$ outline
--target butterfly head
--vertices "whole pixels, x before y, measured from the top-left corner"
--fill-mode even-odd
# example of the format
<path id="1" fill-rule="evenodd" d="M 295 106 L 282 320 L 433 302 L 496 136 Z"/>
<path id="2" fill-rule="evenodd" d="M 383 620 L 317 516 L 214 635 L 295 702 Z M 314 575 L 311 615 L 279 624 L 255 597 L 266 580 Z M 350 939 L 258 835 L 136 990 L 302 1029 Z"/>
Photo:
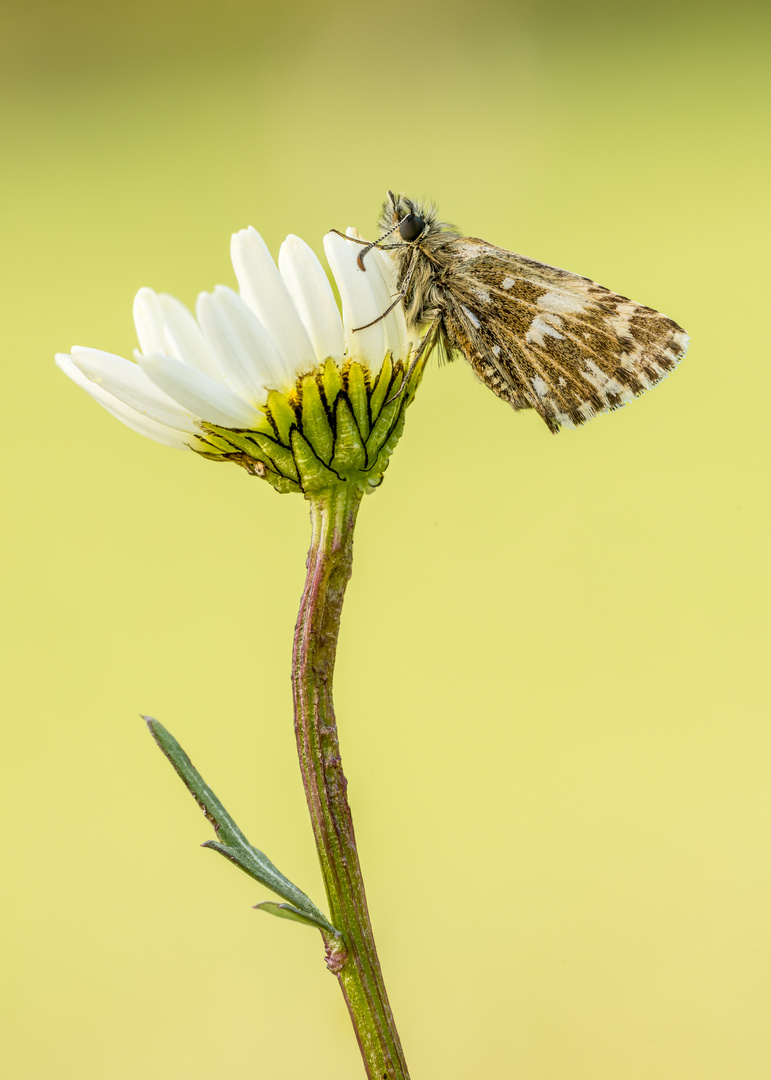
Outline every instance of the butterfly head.
<path id="1" fill-rule="evenodd" d="M 395 195 L 389 190 L 382 211 L 380 224 L 383 231 L 398 230 L 399 237 L 406 243 L 412 243 L 421 238 L 431 227 L 436 217 L 436 213 L 433 207 L 428 204 L 422 204 L 402 194 Z"/>

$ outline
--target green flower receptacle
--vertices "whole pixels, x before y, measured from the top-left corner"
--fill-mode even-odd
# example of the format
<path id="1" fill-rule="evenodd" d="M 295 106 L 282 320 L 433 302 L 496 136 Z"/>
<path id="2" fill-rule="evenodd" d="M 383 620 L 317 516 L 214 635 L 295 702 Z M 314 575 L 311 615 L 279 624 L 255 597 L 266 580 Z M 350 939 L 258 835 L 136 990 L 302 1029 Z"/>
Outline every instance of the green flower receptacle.
<path id="1" fill-rule="evenodd" d="M 376 376 L 358 361 L 350 361 L 341 369 L 331 358 L 313 372 L 301 376 L 290 393 L 270 392 L 264 411 L 265 421 L 259 430 L 233 430 L 206 423 L 206 448 L 196 451 L 210 460 L 230 460 L 270 483 L 280 493 L 299 492 L 310 495 L 343 483 L 352 483 L 367 491 L 380 485 L 391 454 L 403 431 L 405 410 L 411 402 L 422 377 L 426 358 L 424 354 L 411 369 L 408 361 L 394 361 L 389 352 Z"/>

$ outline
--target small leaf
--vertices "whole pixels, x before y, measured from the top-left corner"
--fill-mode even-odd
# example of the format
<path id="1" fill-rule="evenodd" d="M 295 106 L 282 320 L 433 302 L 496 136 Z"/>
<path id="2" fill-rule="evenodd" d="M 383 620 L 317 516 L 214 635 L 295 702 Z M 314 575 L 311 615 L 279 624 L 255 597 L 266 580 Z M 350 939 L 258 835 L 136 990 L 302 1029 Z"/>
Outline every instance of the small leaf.
<path id="1" fill-rule="evenodd" d="M 214 828 L 218 840 L 205 842 L 202 846 L 218 851 L 250 876 L 287 901 L 292 909 L 297 910 L 311 924 L 335 934 L 339 933 L 304 892 L 283 875 L 264 853 L 250 844 L 243 833 L 196 769 L 176 739 L 157 721 L 150 717 L 144 717 L 156 742 L 199 805 Z"/>
<path id="2" fill-rule="evenodd" d="M 261 910 L 278 917 L 302 923 L 317 929 L 333 932 L 337 938 L 341 935 L 335 930 L 328 923 L 319 921 L 311 918 L 290 904 L 266 901 L 252 906 L 257 910 Z"/>

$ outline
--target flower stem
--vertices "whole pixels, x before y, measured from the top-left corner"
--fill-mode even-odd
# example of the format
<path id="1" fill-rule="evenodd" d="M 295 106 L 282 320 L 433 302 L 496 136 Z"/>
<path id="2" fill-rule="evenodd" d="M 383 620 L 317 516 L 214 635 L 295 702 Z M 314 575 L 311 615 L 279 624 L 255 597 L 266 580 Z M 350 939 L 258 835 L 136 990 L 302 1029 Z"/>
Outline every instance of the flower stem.
<path id="1" fill-rule="evenodd" d="M 296 737 L 302 775 L 333 924 L 343 933 L 342 941 L 324 933 L 328 967 L 337 976 L 352 1020 L 369 1080 L 410 1080 L 383 980 L 370 921 L 341 760 L 332 696 L 332 681 L 343 599 L 352 568 L 353 531 L 363 490 L 350 482 L 310 495 L 312 538 L 307 563 L 307 575 L 295 632 L 293 656 L 293 685 Z"/>

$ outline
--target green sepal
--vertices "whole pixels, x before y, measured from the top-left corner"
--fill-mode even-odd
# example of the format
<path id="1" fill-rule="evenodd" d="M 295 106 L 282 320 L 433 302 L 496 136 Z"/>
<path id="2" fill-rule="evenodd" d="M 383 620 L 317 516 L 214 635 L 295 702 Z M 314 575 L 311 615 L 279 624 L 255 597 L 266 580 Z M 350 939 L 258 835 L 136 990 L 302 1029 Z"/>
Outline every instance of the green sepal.
<path id="1" fill-rule="evenodd" d="M 256 910 L 260 910 L 278 917 L 307 925 L 311 927 L 334 933 L 338 938 L 341 934 L 325 920 L 321 922 L 308 916 L 296 908 L 289 904 L 266 901 L 252 906 Z"/>
<path id="2" fill-rule="evenodd" d="M 214 448 L 223 452 L 222 456 L 232 454 L 238 450 L 238 445 L 237 440 L 232 439 L 229 432 L 228 437 L 224 437 L 211 431 L 207 431 L 205 439 L 206 444 Z"/>
<path id="3" fill-rule="evenodd" d="M 322 384 L 328 409 L 332 412 L 337 397 L 343 387 L 341 374 L 338 365 L 331 357 L 325 361 L 322 374 Z"/>
<path id="4" fill-rule="evenodd" d="M 367 438 L 370 428 L 367 381 L 364 370 L 359 363 L 352 362 L 348 370 L 347 389 L 353 413 L 363 441 Z"/>
<path id="5" fill-rule="evenodd" d="M 247 472 L 267 480 L 279 493 L 302 492 L 307 495 L 345 483 L 353 483 L 368 491 L 380 484 L 390 456 L 403 430 L 405 410 L 414 397 L 429 355 L 439 338 L 438 324 L 430 328 L 418 346 L 413 361 L 395 361 L 388 352 L 376 377 L 360 361 L 349 361 L 342 370 L 331 357 L 285 392 L 271 390 L 255 430 L 229 429 L 202 422 L 206 435 L 194 449 L 209 460 L 228 460 L 240 464 Z"/>
<path id="6" fill-rule="evenodd" d="M 308 375 L 302 379 L 302 432 L 319 458 L 327 465 L 331 461 L 334 447 L 334 435 L 322 401 L 318 383 L 314 375 Z"/>
<path id="7" fill-rule="evenodd" d="M 246 873 L 286 901 L 311 923 L 334 934 L 338 933 L 307 895 L 280 872 L 264 853 L 250 844 L 243 833 L 196 769 L 176 739 L 157 721 L 150 717 L 144 717 L 152 736 L 202 810 L 215 831 L 218 840 L 205 842 L 202 846 L 218 851 Z"/>
<path id="8" fill-rule="evenodd" d="M 405 391 L 398 392 L 405 373 L 397 367 L 391 390 L 390 400 L 383 405 L 375 422 L 367 442 L 367 456 L 370 461 L 374 461 L 378 456 L 385 443 L 390 440 L 393 430 L 395 417 L 405 404 L 403 396 Z"/>
<path id="9" fill-rule="evenodd" d="M 300 484 L 270 470 L 268 470 L 261 477 L 271 484 L 278 493 L 298 493 L 302 491 Z"/>
<path id="10" fill-rule="evenodd" d="M 372 478 L 370 482 L 371 487 L 378 486 L 383 481 L 383 474 L 387 466 L 390 457 L 403 432 L 405 421 L 404 411 L 402 411 L 393 426 L 386 441 L 381 448 L 369 471 Z"/>
<path id="11" fill-rule="evenodd" d="M 222 460 L 224 456 L 237 460 L 244 456 L 267 467 L 267 472 L 263 473 L 249 467 L 249 462 L 240 462 L 254 474 L 260 475 L 280 491 L 299 491 L 299 479 L 291 451 L 276 441 L 272 434 L 273 430 L 266 421 L 270 434 L 265 434 L 259 430 L 251 431 L 238 431 L 221 428 L 206 424 L 207 440 L 225 452 L 221 455 L 214 452 L 198 451 L 203 456 Z M 290 481 L 289 486 L 283 481 Z"/>
<path id="12" fill-rule="evenodd" d="M 385 400 L 391 385 L 393 370 L 392 354 L 388 353 L 385 358 L 376 383 L 372 392 L 370 404 L 372 423 L 374 424 L 379 414 L 381 408 Z"/>
<path id="13" fill-rule="evenodd" d="M 204 449 L 196 449 L 195 452 L 204 459 L 216 462 L 224 462 L 233 460 L 232 455 L 224 455 L 221 453 L 213 451 L 208 451 Z"/>
<path id="14" fill-rule="evenodd" d="M 278 433 L 278 439 L 283 443 L 288 445 L 290 440 L 290 432 L 297 423 L 297 416 L 284 395 L 277 391 L 271 389 L 268 393 L 267 405 L 270 416 Z"/>
<path id="15" fill-rule="evenodd" d="M 343 474 L 349 473 L 353 470 L 363 470 L 366 465 L 366 451 L 359 429 L 348 401 L 345 396 L 339 396 L 336 405 L 336 427 L 335 452 L 331 464 L 336 471 Z"/>
<path id="16" fill-rule="evenodd" d="M 226 456 L 219 454 L 208 454 L 204 451 L 197 451 L 201 456 L 214 461 L 222 462 L 226 461 L 238 463 L 250 474 L 265 480 L 269 483 L 280 493 L 297 493 L 301 491 L 299 483 L 284 476 L 271 467 L 264 461 L 252 453 L 232 453 Z"/>
<path id="17" fill-rule="evenodd" d="M 339 484 L 341 479 L 339 475 L 328 468 L 314 452 L 310 444 L 296 427 L 291 433 L 292 449 L 299 476 L 301 486 L 304 492 L 322 489 Z"/>
<path id="18" fill-rule="evenodd" d="M 208 437 L 216 436 L 221 442 L 229 444 L 232 452 L 239 451 L 255 457 L 261 459 L 263 455 L 255 442 L 256 431 L 238 431 L 207 425 Z M 266 437 L 270 437 L 274 431 L 266 421 Z"/>
<path id="19" fill-rule="evenodd" d="M 253 437 L 260 451 L 266 456 L 268 463 L 280 473 L 288 478 L 299 482 L 299 476 L 292 451 L 272 438 L 256 432 Z"/>

